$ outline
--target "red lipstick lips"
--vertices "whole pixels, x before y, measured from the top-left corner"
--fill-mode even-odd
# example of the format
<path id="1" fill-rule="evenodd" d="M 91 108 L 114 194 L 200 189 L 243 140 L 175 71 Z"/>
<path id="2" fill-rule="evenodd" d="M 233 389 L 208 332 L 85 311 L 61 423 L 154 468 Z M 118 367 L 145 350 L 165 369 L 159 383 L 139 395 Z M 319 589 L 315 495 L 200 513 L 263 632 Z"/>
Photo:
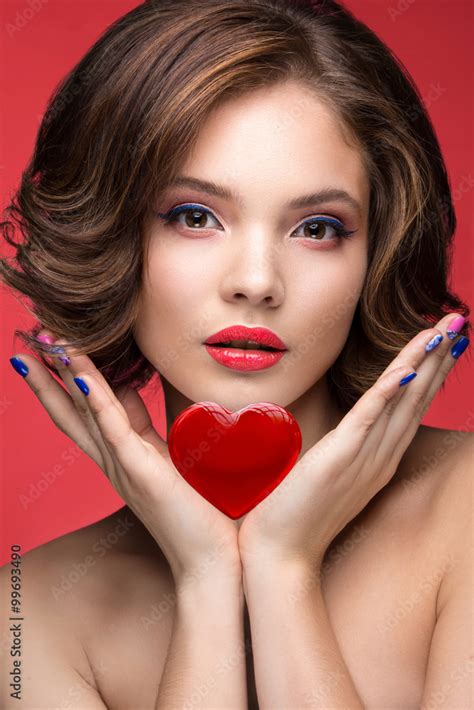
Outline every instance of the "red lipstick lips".
<path id="1" fill-rule="evenodd" d="M 245 326 L 235 325 L 221 330 L 209 337 L 204 343 L 209 354 L 219 363 L 229 368 L 244 371 L 259 370 L 268 368 L 276 364 L 284 355 L 287 349 L 286 345 L 277 335 L 267 328 L 259 327 L 250 328 Z"/>

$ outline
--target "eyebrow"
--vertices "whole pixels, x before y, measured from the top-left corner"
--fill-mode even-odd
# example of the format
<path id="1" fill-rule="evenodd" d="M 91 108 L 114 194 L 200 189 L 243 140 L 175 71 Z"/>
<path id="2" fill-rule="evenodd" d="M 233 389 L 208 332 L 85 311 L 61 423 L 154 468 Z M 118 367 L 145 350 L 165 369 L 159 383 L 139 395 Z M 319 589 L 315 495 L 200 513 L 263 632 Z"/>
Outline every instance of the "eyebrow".
<path id="1" fill-rule="evenodd" d="M 346 191 L 335 187 L 327 187 L 315 192 L 311 192 L 293 199 L 285 203 L 285 207 L 291 209 L 298 209 L 309 205 L 333 201 L 343 202 L 355 209 L 359 216 L 363 216 L 361 206 L 357 200 Z M 186 176 L 179 176 L 172 181 L 167 187 L 177 187 L 182 186 L 192 188 L 223 199 L 233 200 L 241 206 L 243 203 L 242 198 L 237 193 L 226 187 L 213 182 Z"/>

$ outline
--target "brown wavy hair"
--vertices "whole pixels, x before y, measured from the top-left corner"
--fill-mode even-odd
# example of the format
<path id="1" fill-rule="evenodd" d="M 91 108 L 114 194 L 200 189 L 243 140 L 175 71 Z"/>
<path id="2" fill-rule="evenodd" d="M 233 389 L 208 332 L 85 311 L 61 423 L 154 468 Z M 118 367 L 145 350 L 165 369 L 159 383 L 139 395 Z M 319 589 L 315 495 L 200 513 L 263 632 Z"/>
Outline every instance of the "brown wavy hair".
<path id="1" fill-rule="evenodd" d="M 143 387 L 157 371 L 135 344 L 133 330 L 147 249 L 143 234 L 146 216 L 160 192 L 176 177 L 208 114 L 226 99 L 287 80 L 301 81 L 332 109 L 341 125 L 360 147 L 370 178 L 368 272 L 345 347 L 328 372 L 328 381 L 340 405 L 347 410 L 373 383 L 405 344 L 422 328 L 430 327 L 450 310 L 469 315 L 469 308 L 448 288 L 448 276 L 456 221 L 447 172 L 435 132 L 414 82 L 399 60 L 377 36 L 340 3 L 330 0 L 163 0 L 145 2 L 111 24 L 54 90 L 38 131 L 33 154 L 1 223 L 4 239 L 16 249 L 13 266 L 6 258 L 0 261 L 2 280 L 32 301 L 31 311 L 39 321 L 31 331 L 15 331 L 56 374 L 43 355 L 46 347 L 35 339 L 43 326 L 88 355 L 113 386 Z M 21 245 L 13 240 L 16 226 L 25 238 Z"/>

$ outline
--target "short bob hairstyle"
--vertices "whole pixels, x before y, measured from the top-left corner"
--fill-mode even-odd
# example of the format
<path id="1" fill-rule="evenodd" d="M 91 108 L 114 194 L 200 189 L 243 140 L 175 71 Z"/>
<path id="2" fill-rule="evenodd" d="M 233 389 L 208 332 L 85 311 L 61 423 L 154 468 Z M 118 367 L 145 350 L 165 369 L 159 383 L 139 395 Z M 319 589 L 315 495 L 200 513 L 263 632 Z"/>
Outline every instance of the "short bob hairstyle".
<path id="1" fill-rule="evenodd" d="M 450 310 L 469 315 L 469 309 L 448 287 L 448 277 L 456 220 L 447 172 L 435 132 L 416 86 L 404 66 L 377 36 L 338 2 L 327 0 L 148 0 L 111 24 L 52 93 L 38 133 L 33 154 L 1 223 L 5 240 L 16 248 L 15 267 L 4 258 L 0 263 L 3 281 L 31 300 L 37 325 L 29 331 L 15 331 L 54 373 L 58 371 L 44 359 L 45 347 L 35 339 L 43 326 L 89 356 L 112 386 L 144 387 L 156 371 L 137 346 L 132 334 L 148 246 L 144 234 L 145 220 L 161 191 L 175 178 L 209 113 L 227 99 L 287 80 L 297 80 L 312 90 L 333 112 L 346 137 L 360 149 L 370 182 L 368 270 L 345 347 L 327 374 L 329 385 L 340 406 L 347 410 L 372 385 L 404 345 L 422 328 L 430 327 Z M 24 235 L 23 245 L 12 239 L 15 223 Z M 298 107 L 288 107 L 289 117 L 298 115 Z"/>

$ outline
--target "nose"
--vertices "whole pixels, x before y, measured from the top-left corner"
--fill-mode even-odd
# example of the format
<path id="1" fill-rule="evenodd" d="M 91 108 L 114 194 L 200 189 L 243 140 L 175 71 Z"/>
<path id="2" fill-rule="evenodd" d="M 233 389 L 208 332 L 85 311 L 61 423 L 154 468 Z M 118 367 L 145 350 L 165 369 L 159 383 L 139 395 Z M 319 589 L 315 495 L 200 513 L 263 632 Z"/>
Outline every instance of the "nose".
<path id="1" fill-rule="evenodd" d="M 278 250 L 271 234 L 253 233 L 248 232 L 246 237 L 240 238 L 236 237 L 228 256 L 227 266 L 221 281 L 221 297 L 228 302 L 247 301 L 249 305 L 256 306 L 262 305 L 270 307 L 276 307 L 282 303 L 284 296 L 284 285 L 280 266 L 281 262 Z"/>

